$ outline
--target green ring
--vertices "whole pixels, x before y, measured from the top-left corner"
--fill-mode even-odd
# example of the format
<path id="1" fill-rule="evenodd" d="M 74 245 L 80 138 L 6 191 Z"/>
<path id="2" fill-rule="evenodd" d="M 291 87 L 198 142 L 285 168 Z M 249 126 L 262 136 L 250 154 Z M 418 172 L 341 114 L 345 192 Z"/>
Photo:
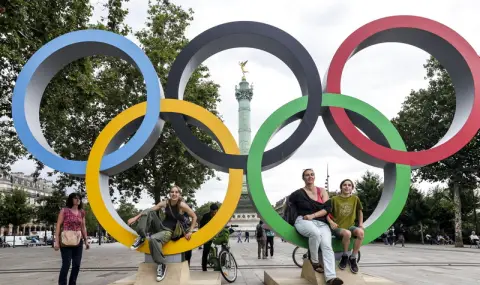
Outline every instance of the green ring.
<path id="1" fill-rule="evenodd" d="M 284 123 L 288 119 L 294 115 L 306 109 L 308 97 L 303 96 L 289 102 L 278 109 L 263 123 L 252 142 L 248 157 L 247 168 L 247 178 L 250 196 L 259 214 L 265 223 L 271 227 L 275 232 L 286 240 L 300 247 L 308 248 L 308 239 L 302 236 L 275 211 L 268 200 L 263 184 L 261 167 L 264 151 L 271 137 Z M 405 151 L 406 147 L 399 133 L 390 121 L 380 112 L 365 102 L 349 96 L 339 94 L 323 93 L 322 107 L 338 107 L 350 110 L 361 115 L 373 123 L 384 135 L 392 149 Z M 390 201 L 381 216 L 365 228 L 365 235 L 363 244 L 368 244 L 387 230 L 397 219 L 405 205 L 409 193 L 411 174 L 411 166 L 396 164 L 395 189 Z"/>

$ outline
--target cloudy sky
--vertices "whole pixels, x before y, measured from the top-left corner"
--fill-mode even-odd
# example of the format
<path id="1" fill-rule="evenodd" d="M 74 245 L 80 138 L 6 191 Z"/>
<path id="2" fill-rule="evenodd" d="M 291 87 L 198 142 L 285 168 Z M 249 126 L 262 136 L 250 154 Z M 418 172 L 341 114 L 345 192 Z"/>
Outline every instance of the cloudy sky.
<path id="1" fill-rule="evenodd" d="M 443 23 L 458 32 L 476 49 L 480 50 L 480 38 L 478 34 L 480 26 L 479 1 L 388 1 L 302 1 L 302 6 L 294 1 L 229 1 L 215 0 L 203 1 L 186 0 L 172 2 L 194 10 L 194 19 L 187 31 L 187 37 L 191 39 L 207 29 L 226 22 L 247 20 L 263 22 L 278 27 L 296 38 L 311 54 L 323 79 L 332 56 L 345 38 L 361 26 L 376 19 L 396 15 L 413 15 L 425 17 Z M 241 79 L 241 71 L 237 62 L 247 60 L 247 80 L 255 85 L 253 100 L 251 104 L 251 120 L 252 140 L 261 124 L 279 107 L 300 95 L 300 89 L 292 72 L 277 58 L 265 52 L 252 49 L 238 48 L 216 54 L 205 61 L 210 70 L 213 80 L 220 85 L 221 102 L 219 108 L 223 120 L 238 141 L 238 105 L 234 95 L 235 87 Z M 381 44 L 362 51 L 348 62 L 342 81 L 343 93 L 356 97 L 374 106 L 389 118 L 393 118 L 399 111 L 402 103 L 411 90 L 426 86 L 423 65 L 429 55 L 414 47 L 401 44 Z M 269 198 L 272 204 L 302 186 L 301 171 L 305 168 L 313 168 L 317 176 L 316 184 L 323 187 L 326 176 L 327 163 L 329 167 L 331 190 L 337 190 L 341 180 L 345 178 L 358 179 L 367 169 L 383 175 L 383 171 L 357 161 L 337 146 L 326 130 L 320 117 L 312 134 L 290 159 L 277 167 L 263 173 L 264 184 Z M 221 201 L 225 196 L 228 176 L 220 172 L 221 181 L 212 180 L 204 184 L 197 194 L 198 205 L 213 200 Z M 148 0 L 131 0 L 127 5 L 129 12 L 126 22 L 136 31 L 142 29 L 147 18 Z M 291 134 L 299 123 L 295 123 L 280 132 L 272 139 L 267 148 L 275 147 Z M 34 168 L 32 163 L 19 162 L 12 167 L 14 171 L 32 172 Z M 94 19 L 98 19 L 107 12 L 100 6 L 103 1 L 93 0 L 95 7 Z M 144 208 L 152 204 L 152 200 L 145 197 L 138 206 Z M 423 183 L 421 187 L 428 190 L 429 184 Z"/>

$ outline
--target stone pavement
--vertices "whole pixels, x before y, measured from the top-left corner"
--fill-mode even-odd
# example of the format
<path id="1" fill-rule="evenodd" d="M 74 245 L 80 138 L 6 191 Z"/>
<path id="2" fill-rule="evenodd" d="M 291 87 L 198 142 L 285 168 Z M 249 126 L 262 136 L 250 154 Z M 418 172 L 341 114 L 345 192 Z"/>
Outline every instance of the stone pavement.
<path id="1" fill-rule="evenodd" d="M 360 264 L 361 272 L 389 279 L 402 284 L 422 285 L 427 284 L 480 284 L 480 249 L 472 248 L 454 248 L 450 246 L 424 245 L 409 245 L 405 248 L 387 246 L 379 244 L 365 246 L 362 250 L 362 258 Z M 60 265 L 60 254 L 49 247 L 19 248 L 10 248 L 0 249 L 0 284 L 23 284 L 48 285 L 56 284 Z M 133 252 L 119 244 L 102 244 L 101 246 L 93 245 L 90 251 L 84 251 L 82 266 L 77 285 L 105 285 L 134 274 L 139 263 L 143 261 L 143 254 Z M 236 244 L 236 239 L 231 239 L 232 250 L 240 268 L 238 280 L 234 284 L 245 285 L 255 285 L 262 284 L 264 270 L 272 268 L 281 268 L 286 274 L 299 275 L 301 270 L 294 266 L 291 256 L 294 246 L 276 239 L 274 257 L 266 260 L 258 260 L 256 244 L 254 239 L 249 243 Z M 201 250 L 193 249 L 192 270 L 200 270 Z"/>

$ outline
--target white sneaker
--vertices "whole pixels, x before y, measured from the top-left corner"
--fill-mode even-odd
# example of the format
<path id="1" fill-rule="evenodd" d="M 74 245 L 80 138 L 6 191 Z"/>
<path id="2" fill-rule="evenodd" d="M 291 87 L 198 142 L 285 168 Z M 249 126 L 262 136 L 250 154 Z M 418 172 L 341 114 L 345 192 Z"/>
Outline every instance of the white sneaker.
<path id="1" fill-rule="evenodd" d="M 167 269 L 165 264 L 158 264 L 157 269 L 157 274 L 156 281 L 159 282 L 163 280 L 165 278 L 166 272 Z"/>

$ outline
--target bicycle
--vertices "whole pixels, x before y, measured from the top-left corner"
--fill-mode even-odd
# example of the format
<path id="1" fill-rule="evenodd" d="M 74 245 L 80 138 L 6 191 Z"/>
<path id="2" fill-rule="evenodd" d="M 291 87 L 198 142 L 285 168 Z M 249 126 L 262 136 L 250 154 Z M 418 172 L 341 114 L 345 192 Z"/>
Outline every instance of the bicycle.
<path id="1" fill-rule="evenodd" d="M 214 268 L 215 271 L 220 271 L 223 277 L 227 282 L 232 283 L 237 279 L 237 273 L 238 267 L 235 259 L 233 255 L 230 251 L 229 240 L 231 234 L 235 231 L 231 228 L 239 225 L 233 225 L 229 227 L 226 227 L 213 239 L 208 258 L 207 262 L 209 266 Z M 230 273 L 226 270 L 233 270 Z"/>
<path id="2" fill-rule="evenodd" d="M 304 259 L 308 258 L 310 260 L 311 258 L 309 250 L 304 248 L 300 248 L 298 245 L 293 251 L 292 254 L 292 258 L 295 264 L 300 268 L 302 268 Z M 358 253 L 357 262 L 358 263 L 360 262 L 361 254 L 360 250 Z M 318 252 L 320 257 L 321 251 L 321 249 L 319 248 Z M 298 253 L 298 258 L 297 256 Z"/>

